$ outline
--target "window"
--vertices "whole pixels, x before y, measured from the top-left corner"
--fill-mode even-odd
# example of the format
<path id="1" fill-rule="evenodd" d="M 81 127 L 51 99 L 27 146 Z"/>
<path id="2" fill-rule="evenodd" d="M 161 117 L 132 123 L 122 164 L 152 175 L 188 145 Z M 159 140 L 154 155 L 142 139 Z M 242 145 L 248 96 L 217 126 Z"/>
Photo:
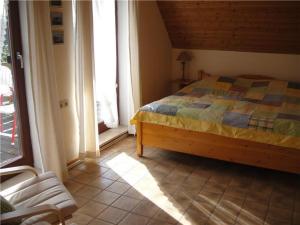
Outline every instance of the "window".
<path id="1" fill-rule="evenodd" d="M 0 73 L 0 167 L 18 165 L 32 165 L 33 161 L 31 145 L 29 124 L 25 88 L 25 80 L 23 70 L 22 50 L 21 39 L 19 14 L 17 1 L 9 1 L 5 0 L 0 2 L 0 53 L 1 58 Z"/>

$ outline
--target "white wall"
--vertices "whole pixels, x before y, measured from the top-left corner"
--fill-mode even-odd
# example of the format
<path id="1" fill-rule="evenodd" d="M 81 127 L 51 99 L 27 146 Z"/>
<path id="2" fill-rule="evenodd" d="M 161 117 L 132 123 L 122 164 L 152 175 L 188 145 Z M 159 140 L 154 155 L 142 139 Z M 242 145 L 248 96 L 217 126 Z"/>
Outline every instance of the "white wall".
<path id="1" fill-rule="evenodd" d="M 208 73 L 218 75 L 229 75 L 252 74 L 266 75 L 281 79 L 300 81 L 300 55 L 280 54 L 263 53 L 241 52 L 229 51 L 207 50 L 189 50 L 193 55 L 194 59 L 190 62 L 186 71 L 190 78 L 195 79 L 197 78 L 197 71 L 201 69 Z M 180 62 L 176 61 L 177 56 L 182 49 L 176 49 L 172 48 L 172 79 L 181 78 L 182 70 Z"/>
<path id="2" fill-rule="evenodd" d="M 161 98 L 169 94 L 170 94 L 171 66 L 171 43 L 166 29 L 158 7 L 156 1 L 140 1 L 138 6 L 139 20 L 139 44 L 140 66 L 141 85 L 142 93 L 142 104 L 148 103 Z"/>

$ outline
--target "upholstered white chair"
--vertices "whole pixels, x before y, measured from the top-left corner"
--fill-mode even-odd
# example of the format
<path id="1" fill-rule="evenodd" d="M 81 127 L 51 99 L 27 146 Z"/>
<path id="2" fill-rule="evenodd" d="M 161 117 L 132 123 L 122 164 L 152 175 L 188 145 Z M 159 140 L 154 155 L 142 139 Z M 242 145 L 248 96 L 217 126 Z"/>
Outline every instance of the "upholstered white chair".
<path id="1" fill-rule="evenodd" d="M 0 195 L 14 207 L 14 211 L 3 213 L 1 215 L 1 223 L 10 223 L 16 221 L 22 221 L 22 224 L 35 224 L 43 221 L 47 223 L 54 224 L 60 223 L 64 224 L 65 219 L 72 217 L 72 213 L 78 209 L 75 201 L 69 192 L 59 180 L 53 172 L 47 172 L 39 175 L 34 168 L 27 166 L 19 166 L 10 168 L 0 169 L 0 176 L 16 174 L 28 171 L 32 173 L 34 176 L 24 181 L 1 190 Z"/>

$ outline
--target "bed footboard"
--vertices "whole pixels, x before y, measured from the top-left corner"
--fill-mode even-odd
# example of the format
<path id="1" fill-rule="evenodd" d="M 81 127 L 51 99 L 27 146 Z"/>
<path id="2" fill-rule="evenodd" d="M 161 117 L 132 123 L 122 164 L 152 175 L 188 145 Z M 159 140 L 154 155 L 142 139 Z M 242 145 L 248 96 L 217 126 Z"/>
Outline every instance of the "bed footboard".
<path id="1" fill-rule="evenodd" d="M 296 149 L 288 148 L 267 144 L 232 138 L 206 133 L 191 131 L 154 124 L 140 122 L 136 125 L 137 133 L 137 156 L 143 156 L 143 145 L 175 151 L 195 155 L 238 163 L 255 166 L 272 169 L 289 172 L 300 174 L 300 150 Z"/>

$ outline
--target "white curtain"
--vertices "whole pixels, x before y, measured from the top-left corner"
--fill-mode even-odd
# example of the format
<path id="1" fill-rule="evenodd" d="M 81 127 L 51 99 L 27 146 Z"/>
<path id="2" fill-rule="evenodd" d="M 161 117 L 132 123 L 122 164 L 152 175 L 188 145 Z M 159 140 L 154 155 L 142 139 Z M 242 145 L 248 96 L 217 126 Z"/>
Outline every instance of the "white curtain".
<path id="1" fill-rule="evenodd" d="M 138 1 L 129 1 L 128 4 L 129 10 L 128 8 L 129 16 L 129 40 L 130 62 L 130 67 L 131 81 L 132 89 L 133 101 L 134 111 L 137 112 L 141 106 L 141 92 L 142 94 L 141 85 L 140 69 L 139 64 L 139 26 Z"/>
<path id="2" fill-rule="evenodd" d="M 93 21 L 93 44 L 94 66 L 94 70 L 96 81 L 96 98 L 99 103 L 99 116 L 98 121 L 103 120 L 106 126 L 110 128 L 114 128 L 118 126 L 119 122 L 118 115 L 117 96 L 116 71 L 116 39 L 115 6 L 115 1 L 109 0 L 100 0 L 96 1 L 92 1 Z"/>
<path id="3" fill-rule="evenodd" d="M 74 35 L 75 39 L 74 43 L 75 51 L 75 90 L 77 114 L 79 129 L 79 152 L 80 158 L 89 157 L 93 158 L 99 156 L 100 153 L 98 145 L 98 137 L 96 113 L 95 91 L 95 78 L 93 72 L 92 47 L 90 44 L 92 41 L 92 29 L 91 25 L 92 21 L 91 14 L 92 10 L 91 1 L 73 1 L 73 20 L 75 29 Z"/>
<path id="4" fill-rule="evenodd" d="M 32 143 L 33 147 L 35 166 L 45 171 L 52 170 L 62 179 L 67 178 L 67 170 L 64 152 L 65 152 L 60 111 L 59 106 L 59 99 L 56 78 L 56 74 L 54 57 L 51 33 L 51 29 L 49 13 L 49 2 L 45 1 L 20 1 L 22 38 L 23 44 L 23 53 L 25 69 L 26 87 Z"/>
<path id="5" fill-rule="evenodd" d="M 119 80 L 120 90 L 119 88 L 120 96 L 120 103 L 119 107 L 120 113 L 120 124 L 124 125 L 128 127 L 128 133 L 135 134 L 135 126 L 130 124 L 130 120 L 134 115 L 135 112 L 139 109 L 140 105 L 140 89 L 139 66 L 138 34 L 138 29 L 137 2 L 133 1 L 118 1 L 118 13 L 118 58 Z"/>

